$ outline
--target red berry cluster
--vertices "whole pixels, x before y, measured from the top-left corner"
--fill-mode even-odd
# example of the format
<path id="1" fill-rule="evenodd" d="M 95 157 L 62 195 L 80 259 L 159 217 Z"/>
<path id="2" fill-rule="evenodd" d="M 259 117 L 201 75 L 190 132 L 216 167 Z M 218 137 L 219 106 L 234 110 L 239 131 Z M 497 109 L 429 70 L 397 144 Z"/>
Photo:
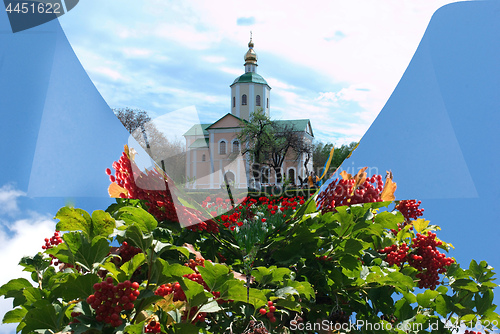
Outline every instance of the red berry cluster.
<path id="1" fill-rule="evenodd" d="M 415 250 L 415 254 L 410 255 L 408 259 L 409 264 L 420 271 L 416 276 L 420 279 L 419 286 L 421 288 L 429 288 L 433 291 L 439 283 L 439 274 L 446 272 L 446 267 L 451 265 L 454 261 L 452 258 L 447 258 L 445 254 L 439 252 L 436 247 L 441 245 L 442 241 L 436 241 L 436 233 L 429 232 L 427 236 L 418 233 L 415 238 L 412 239 L 413 247 Z"/>
<path id="2" fill-rule="evenodd" d="M 401 200 L 397 206 L 395 208 L 402 213 L 405 218 L 405 220 L 417 219 L 419 217 L 423 215 L 423 213 L 424 209 L 420 209 L 419 207 L 421 203 L 421 201 L 411 200 Z"/>
<path id="3" fill-rule="evenodd" d="M 50 238 L 46 238 L 44 239 L 45 243 L 42 247 L 43 250 L 49 249 L 62 243 L 64 241 L 63 240 L 60 235 L 60 231 L 55 231 L 53 236 Z M 53 264 L 55 266 L 59 265 L 60 263 L 57 258 L 54 255 L 50 254 L 49 255 L 51 259 L 51 263 L 49 264 Z"/>
<path id="4" fill-rule="evenodd" d="M 76 323 L 80 323 L 80 321 L 75 318 L 79 316 L 83 313 L 79 312 L 71 312 L 71 316 L 72 320 L 69 323 L 70 325 Z"/>
<path id="5" fill-rule="evenodd" d="M 148 211 L 159 220 L 165 220 L 178 221 L 172 198 L 169 189 L 169 185 L 167 181 L 158 171 L 154 169 L 145 172 L 140 171 L 136 164 L 130 160 L 128 148 L 126 147 L 119 160 L 114 162 L 112 166 L 115 171 L 115 175 L 112 175 L 111 169 L 107 168 L 105 173 L 109 175 L 109 180 L 124 189 L 120 194 L 120 198 L 132 198 L 145 200 L 148 207 Z"/>
<path id="6" fill-rule="evenodd" d="M 161 324 L 158 322 L 154 320 L 153 320 L 149 322 L 145 328 L 144 332 L 147 333 L 161 333 Z"/>
<path id="7" fill-rule="evenodd" d="M 406 259 L 408 254 L 409 248 L 406 243 L 402 243 L 400 246 L 394 245 L 386 247 L 383 249 L 379 251 L 380 252 L 378 253 L 387 254 L 386 260 L 389 264 L 390 266 L 394 265 L 399 266 L 406 261 Z"/>
<path id="8" fill-rule="evenodd" d="M 197 271 L 196 267 L 200 266 L 204 267 L 205 260 L 202 258 L 198 258 L 195 260 L 191 259 L 185 265 L 189 267 L 195 271 L 194 273 L 183 275 L 187 278 L 203 286 L 205 290 L 210 291 L 215 298 L 219 304 L 226 302 L 225 300 L 220 299 L 220 292 L 216 291 L 211 291 L 199 272 Z M 165 296 L 174 293 L 173 301 L 185 301 L 186 297 L 184 292 L 182 288 L 178 282 L 171 284 L 173 283 L 164 284 L 157 288 L 154 294 L 161 296 Z M 200 312 L 196 318 L 193 322 L 201 322 L 205 321 L 206 312 Z M 182 315 L 185 320 L 189 314 L 189 313 L 194 314 L 197 312 L 197 307 L 193 307 L 189 310 L 186 310 L 184 314 Z"/>
<path id="9" fill-rule="evenodd" d="M 107 277 L 105 281 L 93 285 L 95 293 L 87 298 L 87 302 L 96 312 L 96 320 L 102 322 L 109 324 L 112 326 L 117 327 L 122 324 L 120 313 L 123 310 L 130 310 L 134 308 L 133 302 L 136 300 L 140 293 L 138 289 L 140 283 L 127 281 L 118 283 L 115 287 L 113 283 L 114 281 L 112 277 Z"/>
<path id="10" fill-rule="evenodd" d="M 274 313 L 276 311 L 276 307 L 274 306 L 272 301 L 268 301 L 267 306 L 266 308 L 261 308 L 258 312 L 262 315 L 266 315 L 267 313 L 267 316 L 272 323 L 276 322 L 276 319 Z"/>
<path id="11" fill-rule="evenodd" d="M 115 257 L 113 258 L 113 262 L 118 266 L 119 266 L 129 261 L 137 254 L 142 252 L 142 249 L 129 245 L 125 240 L 120 247 L 116 250 L 116 255 L 117 253 L 120 257 L 121 258 Z"/>
<path id="12" fill-rule="evenodd" d="M 445 254 L 439 252 L 435 247 L 442 245 L 441 241 L 436 240 L 436 233 L 429 232 L 426 236 L 417 232 L 416 238 L 412 238 L 412 243 L 409 247 L 404 243 L 398 247 L 397 245 L 388 246 L 378 252 L 382 254 L 387 254 L 386 259 L 390 266 L 395 265 L 399 266 L 408 260 L 409 265 L 420 271 L 415 276 L 420 279 L 419 284 L 419 288 L 429 288 L 433 291 L 439 283 L 439 274 L 446 272 L 447 267 L 455 261 L 451 258 L 447 258 Z M 410 247 L 414 250 L 410 252 Z"/>
<path id="13" fill-rule="evenodd" d="M 216 223 L 210 220 L 206 221 L 202 214 L 196 210 L 181 206 L 176 207 L 172 198 L 169 186 L 173 185 L 173 181 L 154 169 L 145 172 L 140 171 L 136 164 L 130 160 L 127 146 L 119 160 L 114 162 L 112 166 L 115 171 L 115 175 L 112 175 L 111 169 L 107 168 L 106 172 L 111 182 L 119 186 L 121 198 L 131 198 L 144 200 L 149 212 L 159 221 L 167 220 L 176 222 L 180 221 L 190 229 L 195 230 L 208 230 L 211 232 L 218 232 L 218 227 Z"/>
<path id="14" fill-rule="evenodd" d="M 321 210 L 324 212 L 333 211 L 335 207 L 362 203 L 377 202 L 381 202 L 381 195 L 384 185 L 381 175 L 374 175 L 366 180 L 355 189 L 356 179 L 337 179 L 331 182 L 328 186 L 318 197 L 317 201 Z"/>
<path id="15" fill-rule="evenodd" d="M 481 334 L 481 332 L 472 331 L 466 330 L 465 330 L 464 334 Z"/>

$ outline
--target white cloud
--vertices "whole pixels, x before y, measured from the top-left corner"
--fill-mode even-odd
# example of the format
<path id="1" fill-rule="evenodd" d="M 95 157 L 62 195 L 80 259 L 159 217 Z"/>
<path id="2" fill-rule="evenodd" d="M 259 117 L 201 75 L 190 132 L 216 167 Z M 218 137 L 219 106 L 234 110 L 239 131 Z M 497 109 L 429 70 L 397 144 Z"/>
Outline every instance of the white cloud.
<path id="1" fill-rule="evenodd" d="M 240 76 L 242 73 L 242 69 L 238 68 L 232 68 L 224 66 L 222 66 L 218 68 L 220 71 L 236 76 Z"/>
<path id="2" fill-rule="evenodd" d="M 284 82 L 272 77 L 268 77 L 270 78 L 266 78 L 267 83 L 274 89 L 284 89 L 288 90 L 292 89 L 296 89 L 297 87 Z"/>
<path id="3" fill-rule="evenodd" d="M 226 57 L 222 56 L 218 56 L 214 55 L 212 56 L 203 56 L 202 59 L 207 62 L 212 63 L 222 63 L 226 61 L 227 60 Z"/>
<path id="4" fill-rule="evenodd" d="M 294 2 L 255 0 L 250 8 L 234 1 L 201 2 L 188 0 L 181 2 L 152 0 L 144 4 L 129 2 L 124 6 L 119 0 L 110 0 L 103 4 L 95 0 L 90 0 L 79 8 L 82 17 L 75 23 L 75 12 L 70 20 L 62 21 L 63 27 L 73 27 L 67 33 L 81 60 L 109 104 L 145 104 L 149 107 L 172 109 L 197 103 L 190 94 L 178 93 L 150 101 L 151 87 L 145 87 L 143 82 L 164 74 L 139 62 L 125 64 L 126 57 L 139 57 L 144 46 L 149 50 L 148 61 L 156 64 L 174 60 L 188 79 L 197 76 L 199 88 L 190 88 L 201 94 L 213 74 L 200 71 L 199 61 L 214 64 L 222 72 L 237 76 L 242 74 L 242 67 L 238 67 L 227 55 L 237 48 L 244 53 L 251 28 L 256 51 L 266 79 L 273 88 L 272 95 L 280 97 L 278 106 L 275 99 L 271 100 L 272 111 L 286 119 L 294 118 L 298 114 L 310 118 L 314 128 L 339 127 L 334 112 L 346 102 L 353 108 L 356 102 L 356 113 L 346 109 L 343 116 L 353 115 L 350 123 L 360 122 L 359 131 L 366 130 L 388 99 L 410 61 L 434 11 L 452 0 L 402 1 L 387 0 L 321 1 L 312 6 L 306 2 Z M 119 16 L 98 16 L 99 25 L 92 24 L 82 10 L 95 11 L 95 5 L 119 11 Z M 324 89 L 305 80 L 291 81 L 283 77 L 294 70 L 299 76 L 306 71 L 308 78 L 321 77 Z M 230 96 L 223 91 L 221 97 L 209 102 L 218 110 L 226 110 Z M 252 27 L 238 25 L 238 18 L 254 18 Z M 122 50 L 125 44 L 130 51 L 121 56 L 112 50 Z M 266 59 L 272 59 L 277 66 L 273 68 L 266 67 Z M 104 35 L 108 38 L 106 44 L 95 43 Z M 302 92 L 309 91 L 314 87 L 314 92 L 307 97 L 301 96 Z M 281 59 L 287 64 L 281 67 L 276 61 Z M 190 56 L 183 59 L 178 58 L 182 52 Z M 323 117 L 322 112 L 330 113 L 330 117 Z"/>
<path id="5" fill-rule="evenodd" d="M 44 238 L 49 237 L 54 233 L 55 227 L 55 221 L 47 216 L 32 214 L 30 218 L 13 221 L 8 228 L 0 229 L 0 262 L 2 266 L 0 273 L 0 286 L 15 278 L 23 277 L 30 280 L 30 276 L 28 272 L 23 272 L 22 267 L 17 264 L 23 256 L 32 256 L 43 249 L 40 248 L 44 243 Z M 0 298 L 0 320 L 6 312 L 12 309 L 12 299 L 8 299 Z M 15 325 L 0 325 L 0 334 L 10 334 L 15 332 Z"/>
<path id="6" fill-rule="evenodd" d="M 26 195 L 25 193 L 15 188 L 11 185 L 7 184 L 0 188 L 0 214 L 5 214 L 12 215 L 17 214 L 19 210 L 17 200 L 18 197 Z"/>
<path id="7" fill-rule="evenodd" d="M 142 58 L 151 56 L 153 53 L 153 51 L 149 49 L 139 48 L 123 48 L 123 50 L 122 50 L 126 57 L 133 58 Z"/>

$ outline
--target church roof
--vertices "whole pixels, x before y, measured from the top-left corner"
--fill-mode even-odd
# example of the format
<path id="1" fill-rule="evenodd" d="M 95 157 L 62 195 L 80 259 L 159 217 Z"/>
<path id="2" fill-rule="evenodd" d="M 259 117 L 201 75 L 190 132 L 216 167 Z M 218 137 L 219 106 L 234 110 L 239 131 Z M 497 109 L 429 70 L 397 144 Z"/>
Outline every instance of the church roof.
<path id="1" fill-rule="evenodd" d="M 182 135 L 184 136 L 203 135 L 208 136 L 208 132 L 206 129 L 213 123 L 209 123 L 207 124 L 196 124 L 191 127 L 187 132 Z"/>
<path id="2" fill-rule="evenodd" d="M 206 138 L 197 138 L 189 147 L 190 149 L 199 148 L 208 148 L 209 146 L 209 140 Z"/>
<path id="3" fill-rule="evenodd" d="M 248 72 L 244 74 L 235 79 L 233 83 L 231 86 L 237 83 L 256 83 L 268 85 L 264 78 L 260 75 L 254 72 Z"/>
<path id="4" fill-rule="evenodd" d="M 299 119 L 295 120 L 278 120 L 272 121 L 275 123 L 279 125 L 290 125 L 294 131 L 306 131 L 307 133 L 308 127 L 309 125 L 310 127 L 310 120 L 308 119 Z M 312 127 L 309 129 L 312 136 Z"/>
<path id="5" fill-rule="evenodd" d="M 241 118 L 236 116 L 231 113 L 227 113 L 227 114 L 223 116 L 213 123 L 208 125 L 207 129 L 214 128 L 214 124 L 215 125 L 220 121 L 226 118 L 227 117 L 232 117 L 238 120 L 238 122 L 247 122 L 247 121 Z M 239 126 L 240 125 L 236 126 L 239 127 Z M 231 128 L 233 128 L 232 126 Z"/>

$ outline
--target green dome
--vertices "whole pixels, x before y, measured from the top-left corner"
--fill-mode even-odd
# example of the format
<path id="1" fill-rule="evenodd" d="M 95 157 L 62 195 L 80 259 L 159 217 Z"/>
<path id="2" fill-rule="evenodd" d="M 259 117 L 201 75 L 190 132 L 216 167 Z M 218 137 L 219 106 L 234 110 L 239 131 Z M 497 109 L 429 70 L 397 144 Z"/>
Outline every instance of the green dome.
<path id="1" fill-rule="evenodd" d="M 264 78 L 258 74 L 254 72 L 247 72 L 234 80 L 233 84 L 231 86 L 237 83 L 256 83 L 268 85 Z"/>

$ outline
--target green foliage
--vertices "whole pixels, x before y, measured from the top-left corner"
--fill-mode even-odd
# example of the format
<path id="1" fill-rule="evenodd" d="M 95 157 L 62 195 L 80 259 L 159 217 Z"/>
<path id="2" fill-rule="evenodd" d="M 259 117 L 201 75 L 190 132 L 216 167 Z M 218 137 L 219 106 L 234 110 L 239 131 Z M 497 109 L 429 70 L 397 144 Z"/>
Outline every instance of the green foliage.
<path id="1" fill-rule="evenodd" d="M 243 333 L 251 320 L 260 321 L 272 333 L 309 333 L 304 324 L 316 324 L 345 314 L 351 322 L 363 321 L 367 324 L 391 324 L 393 329 L 379 331 L 383 333 L 405 333 L 395 326 L 413 326 L 417 324 L 438 333 L 451 333 L 454 325 L 483 326 L 492 329 L 500 320 L 493 303 L 493 292 L 496 287 L 494 270 L 486 262 L 473 260 L 466 270 L 456 263 L 448 267 L 435 291 L 418 289 L 418 270 L 405 262 L 398 266 L 389 264 L 385 255 L 379 251 L 385 247 L 410 242 L 417 232 L 425 235 L 439 228 L 422 219 L 415 220 L 404 226 L 407 221 L 399 211 L 389 209 L 391 202 L 368 203 L 336 208 L 333 212 L 318 213 L 313 196 L 291 214 L 287 210 L 284 218 L 268 217 L 265 224 L 260 217 L 233 231 L 220 226 L 220 233 L 195 232 L 175 226 L 170 222 L 159 222 L 143 208 L 139 201 L 121 199 L 106 211 L 95 211 L 91 215 L 81 209 L 63 208 L 57 213 L 57 228 L 64 232 L 63 243 L 20 261 L 25 271 L 32 273 L 33 282 L 22 278 L 12 280 L 0 287 L 0 295 L 13 300 L 13 308 L 3 318 L 3 323 L 18 323 L 17 331 L 23 333 L 52 333 L 72 331 L 76 333 L 143 333 L 146 325 L 159 322 L 164 333 Z M 116 327 L 96 319 L 96 311 L 87 297 L 95 293 L 94 285 L 102 281 L 111 276 L 114 285 L 128 281 L 139 283 L 139 292 L 132 309 L 120 311 L 119 316 L 123 323 Z M 172 293 L 162 294 L 158 292 L 162 286 L 176 286 L 177 282 L 185 298 Z M 133 255 L 128 256 L 123 249 L 125 243 L 136 248 Z M 50 265 L 50 254 L 63 264 L 58 269 Z M 260 310 L 271 313 L 270 300 L 276 322 L 272 322 Z M 368 326 L 356 328 L 356 333 L 374 333 Z M 259 205 L 247 208 L 249 215 L 260 212 Z M 292 327 L 300 317 L 304 326 Z M 443 249 L 450 249 L 449 244 L 443 243 Z M 123 248 L 112 247 L 118 244 Z"/>

